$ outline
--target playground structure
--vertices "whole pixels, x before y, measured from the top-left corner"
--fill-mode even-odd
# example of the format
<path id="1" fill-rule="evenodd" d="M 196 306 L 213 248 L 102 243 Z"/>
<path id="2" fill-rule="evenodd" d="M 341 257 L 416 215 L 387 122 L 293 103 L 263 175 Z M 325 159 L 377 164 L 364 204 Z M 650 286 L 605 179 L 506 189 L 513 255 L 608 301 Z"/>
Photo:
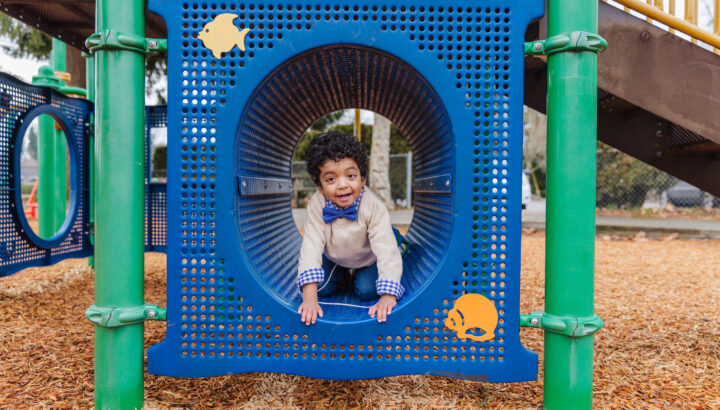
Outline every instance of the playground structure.
<path id="1" fill-rule="evenodd" d="M 471 97 L 468 107 L 464 98 L 452 98 L 454 92 L 464 94 L 462 80 L 457 88 L 455 79 L 416 62 L 417 49 L 396 50 L 384 43 L 347 46 L 342 33 L 312 26 L 313 36 L 292 41 L 292 36 L 301 36 L 307 16 L 313 22 L 316 14 L 321 22 L 337 16 L 337 21 L 369 18 L 378 22 L 361 34 L 398 35 L 400 23 L 382 23 L 384 15 L 391 22 L 393 10 L 376 12 L 345 10 L 291 10 L 289 33 L 262 33 L 267 38 L 277 36 L 274 41 L 259 41 L 244 56 L 230 51 L 227 72 L 208 81 L 228 82 L 228 87 L 203 88 L 203 70 L 212 70 L 213 59 L 196 39 L 180 46 L 178 39 L 189 38 L 213 18 L 200 6 L 198 11 L 173 10 L 169 4 L 161 8 L 168 23 L 170 84 L 188 83 L 187 88 L 170 88 L 168 113 L 169 135 L 175 135 L 177 145 L 169 143 L 169 172 L 176 172 L 174 181 L 170 173 L 168 186 L 168 325 L 172 325 L 164 342 L 149 352 L 150 371 L 187 376 L 222 374 L 231 371 L 273 370 L 333 378 L 334 377 L 374 377 L 432 370 L 434 374 L 490 380 L 526 380 L 536 373 L 537 360 L 519 345 L 517 325 L 543 327 L 550 332 L 546 334 L 545 404 L 549 407 L 567 405 L 569 399 L 577 406 L 588 407 L 591 399 L 592 334 L 599 327 L 592 308 L 592 244 L 593 244 L 594 183 L 594 103 L 586 103 L 591 97 L 594 102 L 594 53 L 602 49 L 598 38 L 591 35 L 582 38 L 589 39 L 584 48 L 563 51 L 543 47 L 550 43 L 533 42 L 525 44 L 530 53 L 548 52 L 548 70 L 563 78 L 577 74 L 578 84 L 565 84 L 580 89 L 583 84 L 591 84 L 590 91 L 579 96 L 560 86 L 549 91 L 549 141 L 556 144 L 549 150 L 558 156 L 549 158 L 549 162 L 559 165 L 548 176 L 548 270 L 547 306 L 544 314 L 521 316 L 517 310 L 517 287 L 519 283 L 518 250 L 512 247 L 519 245 L 519 178 L 518 120 L 521 76 L 517 74 L 524 26 L 542 11 L 537 6 L 518 11 L 517 2 L 496 2 L 478 10 L 460 4 L 460 13 L 513 16 L 508 26 L 512 38 L 501 42 L 519 46 L 507 46 L 509 80 L 467 82 L 471 89 L 475 84 L 508 85 L 508 106 L 502 110 L 487 110 L 484 103 L 494 103 L 493 97 Z M 439 121 L 436 133 L 428 143 L 422 135 L 407 134 L 415 152 L 419 154 L 419 167 L 428 174 L 420 174 L 415 184 L 420 217 L 416 216 L 408 236 L 421 253 L 409 256 L 409 294 L 393 315 L 399 329 L 389 330 L 364 320 L 354 311 L 331 311 L 327 322 L 311 330 L 303 329 L 287 307 L 292 307 L 295 295 L 291 286 L 279 283 L 277 277 L 292 276 L 292 252 L 277 253 L 272 250 L 297 247 L 298 235 L 280 235 L 287 224 L 283 214 L 283 196 L 289 188 L 284 167 L 260 171 L 260 163 L 282 164 L 282 151 L 277 158 L 264 151 L 266 142 L 246 130 L 267 131 L 267 118 L 283 108 L 297 115 L 286 129 L 271 128 L 275 148 L 286 144 L 291 155 L 293 138 L 317 116 L 336 108 L 322 99 L 328 96 L 316 91 L 321 81 L 291 81 L 298 72 L 314 72 L 305 67 L 321 68 L 313 73 L 331 73 L 321 79 L 340 86 L 335 94 L 345 99 L 337 105 L 361 106 L 386 114 L 376 100 L 350 91 L 347 85 L 366 86 L 375 79 L 385 92 L 375 98 L 401 102 L 402 95 L 387 94 L 395 85 L 412 85 L 407 88 L 416 92 L 410 102 L 423 102 L 414 109 L 426 120 Z M 96 323 L 96 349 L 100 358 L 111 343 L 125 345 L 133 351 L 114 352 L 119 369 L 111 366 L 96 369 L 97 403 L 100 407 L 138 406 L 137 380 L 139 379 L 139 403 L 142 403 L 142 319 L 164 319 L 165 310 L 145 305 L 142 297 L 142 274 L 133 276 L 131 289 L 125 295 L 115 281 L 103 287 L 100 282 L 106 274 L 115 277 L 128 274 L 117 260 L 134 255 L 130 260 L 135 272 L 142 272 L 142 218 L 132 204 L 141 204 L 149 189 L 136 182 L 143 178 L 147 187 L 147 168 L 137 166 L 138 155 L 145 155 L 136 145 L 129 147 L 123 135 L 134 135 L 138 129 L 145 128 L 141 115 L 128 113 L 129 123 L 122 124 L 122 130 L 102 129 L 103 115 L 119 116 L 118 109 L 132 110 L 133 103 L 116 107 L 113 100 L 101 98 L 106 91 L 101 83 L 110 83 L 125 70 L 124 63 L 133 66 L 135 79 L 126 83 L 138 85 L 140 51 L 163 48 L 162 41 L 148 40 L 146 49 L 139 50 L 140 9 L 123 17 L 129 27 L 110 25 L 112 29 L 136 35 L 117 40 L 129 50 L 112 43 L 111 31 L 98 44 L 97 37 L 88 41 L 98 60 L 98 72 L 106 73 L 98 85 L 98 103 L 95 110 L 98 125 L 96 137 L 101 140 L 97 158 L 99 174 L 111 181 L 98 180 L 94 197 L 100 200 L 96 211 L 95 262 L 98 276 L 98 295 L 90 317 Z M 486 345 L 477 345 L 477 349 L 496 349 L 504 354 L 477 354 L 477 360 L 459 357 L 463 354 L 436 355 L 420 353 L 434 345 L 452 352 L 470 350 L 475 345 L 453 341 L 431 344 L 426 338 L 453 336 L 431 328 L 451 309 L 451 302 L 468 289 L 491 296 L 505 305 L 502 339 Z M 507 246 L 505 274 L 508 276 L 502 295 L 489 293 L 499 288 L 473 276 L 499 272 L 492 269 L 480 269 L 476 265 L 489 256 L 480 256 L 487 247 Z M 549 37 L 583 30 L 591 34 L 596 31 L 591 4 L 563 5 L 588 21 L 573 19 L 572 27 L 552 23 L 557 4 L 550 4 Z M 475 131 L 507 130 L 508 154 L 461 149 L 463 143 L 488 141 L 490 145 L 493 138 L 468 138 L 459 136 L 475 134 Z M 474 198 L 458 188 L 507 189 L 507 209 L 499 210 L 480 209 L 482 205 L 472 205 L 492 196 Z M 215 327 L 241 324 L 250 330 L 241 332 L 247 338 L 256 337 L 246 349 L 242 345 L 236 350 L 218 344 L 232 342 L 210 335 L 221 332 Z M 343 359 L 351 364 L 348 375 L 333 376 L 309 365 L 301 370 L 292 359 L 308 364 L 322 359 Z M 220 106 L 223 101 L 247 101 L 244 111 L 231 113 L 219 106 L 216 116 L 202 112 L 204 90 L 209 102 L 215 92 Z M 381 66 L 400 78 L 399 81 L 381 70 L 354 83 L 351 79 L 362 78 L 362 70 L 356 78 L 346 71 L 333 69 L 336 61 L 352 62 L 348 66 Z M 471 115 L 474 101 L 481 117 L 485 113 L 510 118 L 508 125 L 474 126 L 463 115 Z M 476 164 L 485 171 L 507 171 L 507 182 L 473 181 L 470 166 L 466 172 L 461 164 Z M 337 335 L 339 326 L 356 326 L 369 334 L 371 341 L 346 341 Z M 131 228 L 128 243 L 119 243 L 110 230 L 103 233 L 103 220 L 108 227 L 114 219 Z M 103 384 L 112 378 L 113 371 L 134 375 L 124 382 L 133 387 L 133 394 L 117 394 L 116 389 L 122 388 Z M 241 226 L 228 225 L 210 235 L 193 233 L 223 220 L 210 213 L 223 212 Z M 490 240 L 472 232 L 474 222 L 485 229 L 507 229 L 507 240 Z M 313 96 L 310 100 L 329 105 L 309 106 L 296 100 L 297 93 L 287 91 L 294 83 Z M 557 278 L 553 281 L 550 274 L 585 275 L 572 291 L 578 295 L 568 295 L 567 279 Z M 240 350 L 252 360 L 222 362 L 216 357 Z M 120 13 L 98 3 L 99 23 Z M 122 202 L 114 191 L 132 181 L 128 202 Z M 238 238 L 257 238 L 240 246 L 244 255 L 238 254 L 233 236 L 238 228 Z M 507 156 L 508 167 L 479 165 L 486 158 L 489 162 Z M 141 101 L 142 87 L 127 87 L 133 94 L 122 101 Z M 581 388 L 568 389 L 570 373 L 583 380 Z M 288 58 L 279 51 L 282 43 L 298 47 Z M 258 16 L 273 14 L 258 8 L 254 25 L 269 24 Z M 566 332 L 569 323 L 584 325 L 581 334 Z M 566 359 L 569 348 L 578 349 L 572 369 Z M 400 118 L 410 110 L 404 106 L 386 116 Z M 200 94 L 196 103 L 182 101 L 185 89 L 189 95 Z M 183 317 L 185 311 L 200 310 L 199 319 Z M 587 135 L 572 134 L 573 141 L 566 141 L 568 130 L 582 130 Z M 443 260 L 465 264 L 441 269 Z M 485 222 L 484 218 L 506 218 L 498 225 Z M 420 50 L 437 45 L 418 39 Z M 118 322 L 109 322 L 112 311 L 122 313 Z M 266 95 L 282 97 L 274 108 Z M 184 181 L 209 179 L 205 187 Z M 238 153 L 232 161 L 216 152 Z M 207 303 L 188 303 L 183 298 L 209 300 Z M 182 330 L 197 326 L 199 337 Z M 577 204 L 572 213 L 566 213 L 566 203 Z M 423 148 L 431 152 L 437 146 L 446 150 L 423 155 Z M 449 159 L 435 167 L 435 156 Z M 218 190 L 210 186 L 222 184 L 233 189 Z M 214 156 L 206 163 L 193 157 Z M 261 47 L 278 53 L 261 54 Z M 133 168 L 130 176 L 117 171 Z M 182 124 L 217 124 L 214 133 L 211 126 Z M 432 233 L 438 241 L 426 244 Z M 252 10 L 234 10 L 249 16 Z M 423 309 L 437 312 L 427 314 L 417 313 Z M 244 87 L 233 87 L 242 78 Z M 502 369 L 513 366 L 515 374 Z M 189 360 L 177 360 L 181 356 L 190 355 Z M 453 123 L 453 134 L 445 124 Z M 568 101 L 569 94 L 580 100 Z M 439 21 L 443 14 L 431 15 Z M 472 80 L 473 69 L 466 70 Z M 391 371 L 379 362 L 395 368 Z M 579 249 L 569 249 L 568 242 Z M 349 342 L 359 346 L 350 349 Z M 489 55 L 505 55 L 491 51 Z"/>

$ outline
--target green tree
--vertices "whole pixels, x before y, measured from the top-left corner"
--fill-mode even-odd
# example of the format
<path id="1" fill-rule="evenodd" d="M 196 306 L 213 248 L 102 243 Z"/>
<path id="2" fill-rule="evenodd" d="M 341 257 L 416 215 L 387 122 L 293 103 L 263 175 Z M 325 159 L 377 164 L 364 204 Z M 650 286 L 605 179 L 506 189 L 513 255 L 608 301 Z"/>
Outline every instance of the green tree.
<path id="1" fill-rule="evenodd" d="M 4 14 L 0 14 L 0 38 L 7 38 L 12 43 L 9 45 L 1 45 L 3 51 L 12 57 L 19 58 L 32 58 L 36 60 L 43 61 L 48 60 L 52 46 L 52 41 L 49 36 Z"/>
<path id="2" fill-rule="evenodd" d="M 597 157 L 597 171 L 596 202 L 598 207 L 634 208 L 643 205 L 647 192 L 653 189 L 663 190 L 667 188 L 671 181 L 670 176 L 663 172 L 647 164 L 617 150 L 603 143 L 598 142 Z"/>
<path id="3" fill-rule="evenodd" d="M 167 146 L 158 146 L 153 150 L 152 159 L 152 173 L 151 177 L 156 178 L 165 178 L 167 174 Z"/>
<path id="4" fill-rule="evenodd" d="M 0 46 L 2 50 L 10 56 L 16 58 L 30 58 L 39 61 L 49 61 L 50 54 L 52 49 L 52 41 L 51 37 L 0 12 L 0 37 L 9 40 L 10 44 Z M 167 64 L 166 55 L 162 55 L 149 55 L 146 60 L 146 80 L 147 86 L 146 91 L 147 95 L 155 94 L 160 105 L 167 102 L 165 87 L 154 87 L 153 85 L 164 81 L 167 75 Z"/>

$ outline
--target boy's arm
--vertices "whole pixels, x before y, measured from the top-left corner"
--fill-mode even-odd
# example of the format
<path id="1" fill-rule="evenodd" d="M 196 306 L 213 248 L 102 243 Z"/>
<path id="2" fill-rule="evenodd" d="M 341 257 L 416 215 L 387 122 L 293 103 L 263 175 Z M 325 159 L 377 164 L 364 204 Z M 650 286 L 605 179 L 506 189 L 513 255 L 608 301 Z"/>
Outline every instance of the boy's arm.
<path id="1" fill-rule="evenodd" d="M 317 283 L 308 283 L 302 287 L 303 301 L 299 307 L 298 312 L 301 316 L 301 321 L 307 325 L 314 324 L 316 321 L 318 316 L 323 318 L 323 312 L 318 302 L 317 293 Z"/>
<path id="2" fill-rule="evenodd" d="M 377 293 L 380 295 L 393 295 L 398 301 L 406 291 L 401 284 L 402 270 L 403 270 L 402 259 L 392 227 L 390 223 L 390 218 L 388 210 L 378 199 L 373 197 L 372 200 L 372 213 L 368 225 L 368 237 L 371 248 L 377 259 L 378 275 L 378 279 L 376 282 Z"/>
<path id="3" fill-rule="evenodd" d="M 318 283 L 323 281 L 324 277 L 324 273 L 322 267 L 322 256 L 325 247 L 324 222 L 322 218 L 322 207 L 319 203 L 317 195 L 313 195 L 310 200 L 307 207 L 308 215 L 304 230 L 304 235 L 298 263 L 298 277 L 297 281 L 298 287 L 302 292 L 304 286 L 309 283 Z"/>
<path id="4" fill-rule="evenodd" d="M 317 198 L 314 194 L 307 206 L 308 217 L 305 227 L 298 268 L 298 276 L 297 283 L 303 297 L 303 301 L 297 310 L 301 317 L 301 321 L 308 325 L 314 324 L 318 316 L 323 318 L 323 312 L 318 302 L 317 291 L 318 283 L 324 280 L 324 272 L 322 268 L 322 256 L 325 244 L 324 227 L 321 208 L 317 206 Z"/>

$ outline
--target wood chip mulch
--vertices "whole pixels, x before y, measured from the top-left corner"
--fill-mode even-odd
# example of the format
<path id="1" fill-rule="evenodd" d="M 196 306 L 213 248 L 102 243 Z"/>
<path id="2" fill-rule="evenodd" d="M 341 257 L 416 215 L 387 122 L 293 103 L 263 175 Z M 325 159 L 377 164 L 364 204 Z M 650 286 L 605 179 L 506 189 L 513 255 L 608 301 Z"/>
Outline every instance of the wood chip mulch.
<path id="1" fill-rule="evenodd" d="M 642 235 L 619 237 L 605 235 L 596 241 L 596 310 L 606 325 L 595 337 L 594 404 L 596 408 L 720 408 L 720 240 L 679 240 L 672 236 L 651 240 Z M 30 269 L 0 280 L 0 408 L 89 408 L 93 406 L 93 325 L 83 317 L 85 311 L 93 302 L 93 274 L 86 260 L 70 260 L 48 268 Z M 541 355 L 539 381 L 513 384 L 488 384 L 425 376 L 406 376 L 364 381 L 329 381 L 277 374 L 251 374 L 199 379 L 184 379 L 145 375 L 145 408 L 326 408 L 367 408 L 371 407 L 434 408 L 479 407 L 514 408 L 540 408 L 542 404 L 542 333 L 535 329 L 521 329 L 524 345 Z M 523 238 L 522 296 L 521 313 L 543 309 L 545 234 L 527 231 Z M 146 257 L 146 301 L 165 305 L 165 255 L 149 253 Z M 160 341 L 164 334 L 164 323 L 146 324 L 146 347 Z"/>

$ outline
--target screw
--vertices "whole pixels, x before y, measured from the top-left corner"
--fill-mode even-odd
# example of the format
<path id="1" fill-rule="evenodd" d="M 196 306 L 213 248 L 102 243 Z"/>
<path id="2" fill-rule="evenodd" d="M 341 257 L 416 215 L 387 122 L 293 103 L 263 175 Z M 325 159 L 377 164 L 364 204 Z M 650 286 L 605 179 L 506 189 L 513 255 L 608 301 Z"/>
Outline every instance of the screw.
<path id="1" fill-rule="evenodd" d="M 150 311 L 149 311 L 147 315 L 149 319 L 153 319 L 157 316 L 157 312 L 152 310 Z"/>
<path id="2" fill-rule="evenodd" d="M 533 326 L 537 326 L 539 324 L 539 320 L 537 318 L 533 318 L 530 320 L 530 324 Z"/>
<path id="3" fill-rule="evenodd" d="M 533 44 L 533 49 L 536 51 L 541 51 L 542 49 L 542 44 L 539 42 L 537 42 Z"/>
<path id="4" fill-rule="evenodd" d="M 445 185 L 447 187 L 451 186 L 450 185 L 450 181 L 448 180 L 446 180 Z"/>
<path id="5" fill-rule="evenodd" d="M 151 49 L 154 49 L 158 47 L 158 42 L 155 40 L 150 40 L 148 44 Z"/>
<path id="6" fill-rule="evenodd" d="M 245 188 L 247 187 L 247 184 L 244 180 L 242 183 L 242 187 Z"/>
<path id="7" fill-rule="evenodd" d="M 640 36 L 641 40 L 646 41 L 648 41 L 650 38 L 650 33 L 647 31 L 643 31 Z"/>

